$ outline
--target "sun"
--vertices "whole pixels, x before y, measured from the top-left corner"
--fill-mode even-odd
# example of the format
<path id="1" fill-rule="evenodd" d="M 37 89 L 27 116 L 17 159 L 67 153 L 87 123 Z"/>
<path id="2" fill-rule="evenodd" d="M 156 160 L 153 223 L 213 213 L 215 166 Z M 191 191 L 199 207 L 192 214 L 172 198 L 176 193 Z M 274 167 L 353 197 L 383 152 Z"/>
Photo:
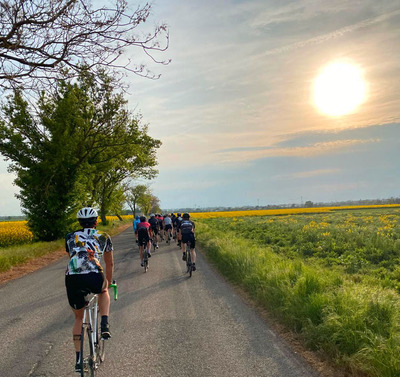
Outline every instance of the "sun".
<path id="1" fill-rule="evenodd" d="M 333 62 L 325 67 L 315 80 L 313 89 L 314 102 L 319 111 L 330 116 L 341 116 L 355 112 L 358 106 L 365 101 L 366 93 L 366 84 L 363 78 L 361 69 L 355 65 L 347 62 Z"/>

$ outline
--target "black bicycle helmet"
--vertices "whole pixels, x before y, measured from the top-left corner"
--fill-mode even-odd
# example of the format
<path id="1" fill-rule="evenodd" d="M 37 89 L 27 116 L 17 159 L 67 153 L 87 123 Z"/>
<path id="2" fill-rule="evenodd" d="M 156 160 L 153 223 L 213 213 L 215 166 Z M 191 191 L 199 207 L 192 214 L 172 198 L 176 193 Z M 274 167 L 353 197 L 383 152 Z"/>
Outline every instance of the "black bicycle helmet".
<path id="1" fill-rule="evenodd" d="M 140 219 L 141 222 L 146 222 L 146 220 L 147 220 L 145 216 L 141 216 Z"/>
<path id="2" fill-rule="evenodd" d="M 184 213 L 182 217 L 184 219 L 189 219 L 190 218 L 190 214 L 188 213 Z"/>

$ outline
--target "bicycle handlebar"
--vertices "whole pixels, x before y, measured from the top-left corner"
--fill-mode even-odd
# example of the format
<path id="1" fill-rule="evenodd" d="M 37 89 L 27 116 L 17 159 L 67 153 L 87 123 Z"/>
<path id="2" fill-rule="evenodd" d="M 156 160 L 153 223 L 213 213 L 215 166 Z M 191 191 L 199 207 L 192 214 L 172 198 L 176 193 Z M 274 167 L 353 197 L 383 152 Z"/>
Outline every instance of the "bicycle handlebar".
<path id="1" fill-rule="evenodd" d="M 112 284 L 109 284 L 108 288 L 114 288 L 114 300 L 117 300 L 118 298 L 118 286 L 115 280 L 113 280 Z"/>

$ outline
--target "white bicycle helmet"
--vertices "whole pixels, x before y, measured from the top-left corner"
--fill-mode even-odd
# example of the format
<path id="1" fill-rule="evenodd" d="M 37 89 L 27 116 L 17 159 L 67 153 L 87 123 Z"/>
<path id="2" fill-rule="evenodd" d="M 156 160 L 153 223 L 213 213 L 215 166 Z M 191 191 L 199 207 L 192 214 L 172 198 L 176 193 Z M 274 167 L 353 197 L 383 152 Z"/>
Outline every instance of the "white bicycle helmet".
<path id="1" fill-rule="evenodd" d="M 89 207 L 85 207 L 78 211 L 77 216 L 78 219 L 84 219 L 97 218 L 98 216 L 98 215 L 97 211 L 93 208 Z"/>

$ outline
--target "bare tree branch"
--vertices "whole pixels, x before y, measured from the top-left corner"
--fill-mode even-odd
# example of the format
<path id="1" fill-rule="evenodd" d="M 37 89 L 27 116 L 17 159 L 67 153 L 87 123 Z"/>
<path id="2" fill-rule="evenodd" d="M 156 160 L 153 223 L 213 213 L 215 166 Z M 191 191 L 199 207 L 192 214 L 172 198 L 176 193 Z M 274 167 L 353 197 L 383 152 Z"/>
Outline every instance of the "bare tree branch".
<path id="1" fill-rule="evenodd" d="M 131 47 L 138 47 L 154 62 L 160 64 L 168 64 L 170 60 L 160 60 L 155 57 L 156 53 L 165 51 L 169 45 L 169 33 L 165 24 L 154 27 L 149 34 L 137 33 L 138 26 L 144 24 L 150 15 L 151 4 L 140 6 L 130 13 L 125 0 L 115 0 L 114 7 L 93 8 L 90 0 L 0 0 L 0 88 L 4 89 L 12 87 L 37 88 L 43 87 L 44 81 L 58 79 L 62 70 L 64 79 L 66 71 L 70 77 L 74 77 L 83 64 L 90 69 L 101 68 L 126 71 L 154 79 L 160 77 L 147 70 L 143 64 L 134 64 L 131 59 L 127 59 L 123 54 Z"/>

